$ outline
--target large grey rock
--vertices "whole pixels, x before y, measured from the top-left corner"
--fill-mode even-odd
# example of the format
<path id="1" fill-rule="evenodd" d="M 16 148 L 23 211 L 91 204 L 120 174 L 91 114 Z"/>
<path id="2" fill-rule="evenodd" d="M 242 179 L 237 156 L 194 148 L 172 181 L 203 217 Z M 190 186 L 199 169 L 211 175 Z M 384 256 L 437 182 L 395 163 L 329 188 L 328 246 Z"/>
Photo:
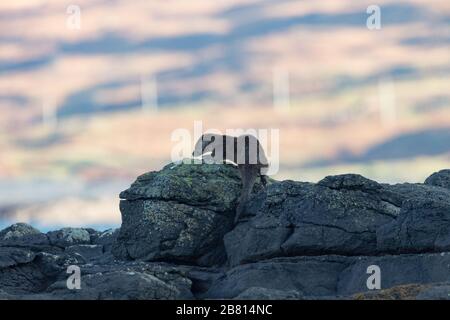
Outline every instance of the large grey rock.
<path id="1" fill-rule="evenodd" d="M 243 222 L 225 236 L 224 240 L 229 260 L 232 265 L 280 256 L 339 254 L 345 255 L 368 254 L 376 254 L 376 231 L 377 227 L 392 221 L 396 218 L 400 209 L 395 203 L 383 198 L 384 186 L 358 175 L 344 175 L 325 178 L 317 184 L 288 181 L 273 184 L 269 186 L 266 193 L 261 193 L 255 196 L 247 207 L 246 214 L 249 220 Z"/>
<path id="2" fill-rule="evenodd" d="M 103 255 L 104 251 L 102 245 L 74 245 L 65 248 L 65 252 L 69 254 L 73 254 L 75 253 L 79 254 L 83 257 L 85 261 L 91 261 L 99 259 Z"/>
<path id="3" fill-rule="evenodd" d="M 445 188 L 450 189 L 450 169 L 445 169 L 438 172 L 434 173 L 429 177 L 425 180 L 425 184 L 437 186 Z"/>
<path id="4" fill-rule="evenodd" d="M 118 228 L 116 229 L 109 229 L 105 231 L 99 233 L 97 237 L 93 240 L 91 235 L 91 240 L 93 244 L 103 246 L 105 252 L 110 252 L 112 249 L 113 245 L 116 240 L 120 230 Z"/>
<path id="5" fill-rule="evenodd" d="M 298 298 L 305 299 L 311 299 L 335 297 L 348 297 L 357 293 L 368 292 L 367 280 L 371 274 L 367 273 L 368 267 L 374 265 L 379 266 L 381 273 L 381 289 L 388 289 L 396 286 L 410 284 L 428 284 L 450 281 L 450 253 L 437 253 L 433 254 L 399 255 L 346 257 L 337 255 L 302 257 L 276 258 L 237 266 L 227 271 L 211 285 L 208 291 L 198 297 L 210 299 L 234 298 L 238 299 L 249 298 L 250 291 L 261 297 L 272 292 L 273 296 L 283 296 L 287 298 L 295 292 Z"/>
<path id="6" fill-rule="evenodd" d="M 243 295 L 245 296 L 245 292 L 251 288 L 256 287 L 287 292 L 294 291 L 298 292 L 299 296 L 328 296 L 336 294 L 336 286 L 340 274 L 349 264 L 348 258 L 340 256 L 316 256 L 312 257 L 277 258 L 244 265 L 237 266 L 226 272 L 224 276 L 215 281 L 206 293 L 199 297 L 210 299 L 236 298 Z"/>
<path id="7" fill-rule="evenodd" d="M 91 274 L 82 276 L 81 289 L 75 289 L 69 290 L 65 281 L 60 281 L 51 285 L 47 290 L 50 294 L 45 297 L 52 299 L 89 300 L 108 300 L 112 299 L 117 300 L 142 300 L 187 298 L 180 295 L 180 291 L 176 287 L 166 283 L 152 275 L 140 272 L 130 271 L 115 271 L 111 272 Z"/>
<path id="8" fill-rule="evenodd" d="M 27 224 L 23 223 L 16 223 L 0 231 L 0 246 L 25 246 L 30 247 L 43 246 L 47 246 L 50 244 L 47 236 L 35 228 Z"/>
<path id="9" fill-rule="evenodd" d="M 445 282 L 450 280 L 450 252 L 443 253 L 423 254 L 397 255 L 390 255 L 375 257 L 355 257 L 353 262 L 340 274 L 337 286 L 337 293 L 341 295 L 347 295 L 359 292 L 368 291 L 367 284 L 367 279 L 371 275 L 367 273 L 367 268 L 372 265 L 377 265 L 380 269 L 381 289 L 385 289 L 404 284 L 424 284 L 436 282 Z"/>
<path id="10" fill-rule="evenodd" d="M 35 258 L 35 254 L 32 251 L 28 250 L 10 247 L 0 247 L 0 269 L 11 267 L 21 264 L 27 263 L 31 261 Z"/>
<path id="11" fill-rule="evenodd" d="M 0 288 L 8 294 L 17 294 L 39 292 L 45 288 L 45 282 L 46 278 L 38 267 L 32 263 L 35 259 L 35 255 L 32 251 L 18 248 L 0 247 Z"/>
<path id="12" fill-rule="evenodd" d="M 396 253 L 423 252 L 438 252 L 450 250 L 450 191 L 447 198 L 437 198 L 432 196 L 420 198 L 410 199 L 404 202 L 399 217 L 394 221 L 379 227 L 377 231 L 377 246 L 380 251 Z"/>
<path id="13" fill-rule="evenodd" d="M 89 231 L 87 229 L 79 228 L 65 228 L 55 231 L 48 232 L 48 237 L 52 245 L 64 248 L 65 247 L 74 245 L 79 244 L 90 244 L 91 240 Z"/>
<path id="14" fill-rule="evenodd" d="M 234 166 L 226 165 L 170 164 L 158 172 L 152 172 L 139 177 L 128 190 L 121 193 L 122 200 L 120 206 L 122 217 L 122 225 L 113 248 L 113 252 L 116 257 L 123 259 L 133 259 L 174 261 L 204 265 L 211 265 L 223 263 L 225 259 L 225 255 L 223 247 L 223 235 L 232 228 L 234 215 L 241 184 L 238 172 Z"/>

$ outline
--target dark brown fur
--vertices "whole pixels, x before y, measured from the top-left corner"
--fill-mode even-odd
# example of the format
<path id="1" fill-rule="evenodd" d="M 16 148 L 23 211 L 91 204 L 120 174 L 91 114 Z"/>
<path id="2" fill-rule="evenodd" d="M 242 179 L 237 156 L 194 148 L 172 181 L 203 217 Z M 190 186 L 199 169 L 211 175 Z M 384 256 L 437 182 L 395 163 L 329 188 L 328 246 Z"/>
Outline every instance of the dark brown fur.
<path id="1" fill-rule="evenodd" d="M 236 212 L 235 223 L 239 220 L 239 218 L 244 211 L 247 202 L 253 189 L 256 180 L 259 176 L 264 187 L 267 185 L 267 176 L 262 174 L 261 173 L 261 169 L 269 166 L 263 149 L 256 137 L 249 135 L 244 135 L 239 137 L 235 137 L 223 135 L 211 134 L 204 134 L 197 142 L 192 156 L 200 156 L 205 154 L 205 148 L 217 139 L 219 139 L 220 143 L 223 147 L 223 163 L 225 163 L 227 159 L 237 165 L 240 173 L 242 184 L 241 194 Z M 256 163 L 250 163 L 250 149 L 251 143 L 256 143 L 257 147 Z M 227 147 L 231 147 L 231 143 L 234 145 L 232 157 L 227 157 L 226 151 Z M 244 141 L 239 139 L 245 139 L 244 149 L 242 145 L 238 149 L 238 141 Z M 245 159 L 244 163 L 238 163 L 239 159 L 244 159 Z"/>

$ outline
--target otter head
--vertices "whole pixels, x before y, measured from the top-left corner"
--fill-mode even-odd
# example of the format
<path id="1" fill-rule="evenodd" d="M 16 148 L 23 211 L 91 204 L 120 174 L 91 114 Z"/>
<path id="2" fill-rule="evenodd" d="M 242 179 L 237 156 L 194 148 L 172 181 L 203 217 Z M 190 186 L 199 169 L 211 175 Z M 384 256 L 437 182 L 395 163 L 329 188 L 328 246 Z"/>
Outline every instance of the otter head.
<path id="1" fill-rule="evenodd" d="M 193 156 L 195 157 L 202 156 L 205 152 L 206 147 L 210 145 L 210 144 L 218 139 L 222 135 L 209 133 L 207 134 L 203 134 L 196 143 L 192 155 Z"/>

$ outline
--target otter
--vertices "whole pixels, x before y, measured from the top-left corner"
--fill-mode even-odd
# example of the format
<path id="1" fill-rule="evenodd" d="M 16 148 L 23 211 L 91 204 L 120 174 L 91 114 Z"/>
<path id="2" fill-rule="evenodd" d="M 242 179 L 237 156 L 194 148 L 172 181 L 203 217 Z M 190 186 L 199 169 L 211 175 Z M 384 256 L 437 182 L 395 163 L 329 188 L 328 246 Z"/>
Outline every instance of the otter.
<path id="1" fill-rule="evenodd" d="M 269 166 L 268 162 L 263 149 L 260 143 L 256 137 L 252 135 L 242 135 L 238 137 L 216 134 L 203 134 L 196 143 L 192 156 L 197 157 L 201 156 L 209 162 L 220 163 L 226 164 L 230 162 L 237 165 L 240 173 L 242 184 L 241 194 L 239 200 L 234 221 L 235 225 L 238 221 L 240 216 L 244 210 L 258 175 L 264 188 L 267 186 L 268 179 L 267 176 L 261 173 L 261 169 Z"/>

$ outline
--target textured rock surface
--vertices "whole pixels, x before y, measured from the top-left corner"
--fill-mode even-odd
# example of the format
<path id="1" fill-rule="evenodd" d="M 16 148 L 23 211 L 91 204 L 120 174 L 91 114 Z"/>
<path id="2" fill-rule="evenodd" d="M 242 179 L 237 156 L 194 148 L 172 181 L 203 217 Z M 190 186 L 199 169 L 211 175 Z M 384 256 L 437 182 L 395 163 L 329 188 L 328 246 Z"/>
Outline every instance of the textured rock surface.
<path id="1" fill-rule="evenodd" d="M 266 193 L 256 196 L 248 207 L 249 220 L 240 224 L 232 231 L 225 236 L 225 244 L 229 260 L 232 265 L 259 260 L 263 258 L 282 256 L 335 254 L 349 255 L 364 254 L 374 254 L 376 250 L 376 227 L 393 221 L 401 210 L 382 196 L 384 187 L 375 182 L 358 175 L 342 175 L 344 176 L 328 177 L 316 184 L 287 181 L 270 185 Z"/>
<path id="2" fill-rule="evenodd" d="M 370 292 L 357 294 L 353 296 L 354 299 L 363 300 L 448 300 L 450 293 L 450 284 L 438 283 L 439 284 L 420 285 L 416 284 L 402 285 L 396 286 L 389 289 L 373 291 Z"/>
<path id="3" fill-rule="evenodd" d="M 317 184 L 286 181 L 270 185 L 267 190 L 253 197 L 252 201 L 247 208 L 247 221 L 243 221 L 224 237 L 228 259 L 231 266 L 274 257 L 289 256 L 335 254 L 346 255 L 372 255 L 395 251 L 399 253 L 418 252 L 445 251 L 449 249 L 450 235 L 450 209 L 449 205 L 450 193 L 446 189 L 418 184 L 382 185 L 358 175 L 343 175 L 325 178 Z M 412 233 L 415 227 L 416 233 Z"/>
<path id="4" fill-rule="evenodd" d="M 240 294 L 234 299 L 239 300 L 296 300 L 305 298 L 298 291 L 292 290 L 288 291 L 282 290 L 270 289 L 258 287 L 251 287 Z"/>
<path id="5" fill-rule="evenodd" d="M 24 248 L 23 236 L 32 242 L 36 238 L 28 237 L 31 234 L 40 238 L 43 234 L 27 225 L 21 224 L 19 228 L 15 225 L 0 232 L 2 235 L 21 230 L 16 236 L 18 241 L 12 243 L 10 237 L 3 238 L 0 242 L 0 299 L 176 299 L 189 299 L 193 297 L 191 291 L 191 281 L 182 272 L 171 266 L 162 264 L 151 264 L 140 262 L 115 261 L 110 252 L 104 248 L 111 248 L 115 232 L 111 230 L 99 233 L 95 239 L 88 238 L 89 232 L 85 229 L 65 229 L 48 233 L 58 240 L 52 242 L 54 247 L 50 245 L 40 247 L 42 252 L 36 252 L 37 247 L 33 246 L 33 250 Z M 69 290 L 66 283 L 70 274 L 67 273 L 68 267 L 74 265 L 80 267 L 81 275 L 81 290 Z M 75 243 L 85 243 L 89 239 L 97 244 L 72 244 Z M 61 251 L 63 245 L 67 246 Z"/>
<path id="6" fill-rule="evenodd" d="M 336 294 L 336 287 L 340 274 L 347 266 L 347 258 L 340 256 L 319 256 L 317 257 L 305 257 L 277 258 L 238 266 L 226 272 L 225 274 L 212 284 L 211 288 L 201 297 L 210 299 L 225 298 L 235 298 L 242 294 L 247 290 L 253 287 L 258 287 L 271 290 L 296 291 L 301 295 L 306 296 L 328 296 Z"/>
<path id="7" fill-rule="evenodd" d="M 389 255 L 377 257 L 353 257 L 352 263 L 340 274 L 337 289 L 338 294 L 343 295 L 349 295 L 358 292 L 367 291 L 366 283 L 368 278 L 367 268 L 372 265 L 379 266 L 381 273 L 381 285 L 382 289 L 404 284 L 423 284 L 450 281 L 450 253 L 444 253 L 419 254 L 415 255 Z"/>
<path id="8" fill-rule="evenodd" d="M 222 263 L 225 258 L 223 247 L 223 237 L 225 233 L 231 230 L 237 198 L 240 191 L 240 179 L 236 168 L 230 165 L 207 165 L 181 164 L 167 166 L 158 172 L 154 172 L 140 176 L 132 186 L 121 194 L 122 200 L 120 206 L 122 217 L 122 225 L 113 250 L 114 255 L 123 259 L 164 260 L 209 265 Z"/>
<path id="9" fill-rule="evenodd" d="M 121 194 L 122 227 L 101 232 L 83 228 L 66 228 L 45 234 L 27 224 L 16 224 L 0 231 L 0 299 L 302 299 L 450 299 L 450 189 L 446 186 L 447 170 L 434 174 L 423 184 L 381 184 L 358 175 L 351 174 L 327 177 L 316 184 L 290 181 L 272 182 L 266 190 L 257 185 L 244 213 L 236 227 L 232 222 L 241 184 L 236 168 L 228 165 L 171 165 L 160 171 L 143 175 L 127 190 Z M 66 283 L 68 277 L 67 268 L 74 265 L 81 268 L 81 290 L 68 290 Z M 368 266 L 380 267 L 381 290 L 367 290 Z"/>
<path id="10" fill-rule="evenodd" d="M 89 231 L 85 229 L 79 228 L 65 228 L 55 231 L 49 232 L 48 235 L 51 244 L 58 247 L 64 247 L 79 244 L 89 244 L 91 240 Z"/>
<path id="11" fill-rule="evenodd" d="M 49 240 L 47 236 L 31 226 L 27 224 L 23 223 L 18 223 L 6 228 L 0 232 L 0 244 L 5 246 L 8 245 L 15 246 L 38 247 L 47 246 L 50 244 Z"/>
<path id="12" fill-rule="evenodd" d="M 424 198 L 414 198 L 404 202 L 400 215 L 396 220 L 380 227 L 377 232 L 378 247 L 380 251 L 399 252 L 433 252 L 450 251 L 450 197 L 438 199 L 432 197 Z"/>
<path id="13" fill-rule="evenodd" d="M 444 188 L 450 189 L 450 169 L 445 169 L 440 171 L 433 174 L 425 180 L 425 184 L 443 187 Z"/>

